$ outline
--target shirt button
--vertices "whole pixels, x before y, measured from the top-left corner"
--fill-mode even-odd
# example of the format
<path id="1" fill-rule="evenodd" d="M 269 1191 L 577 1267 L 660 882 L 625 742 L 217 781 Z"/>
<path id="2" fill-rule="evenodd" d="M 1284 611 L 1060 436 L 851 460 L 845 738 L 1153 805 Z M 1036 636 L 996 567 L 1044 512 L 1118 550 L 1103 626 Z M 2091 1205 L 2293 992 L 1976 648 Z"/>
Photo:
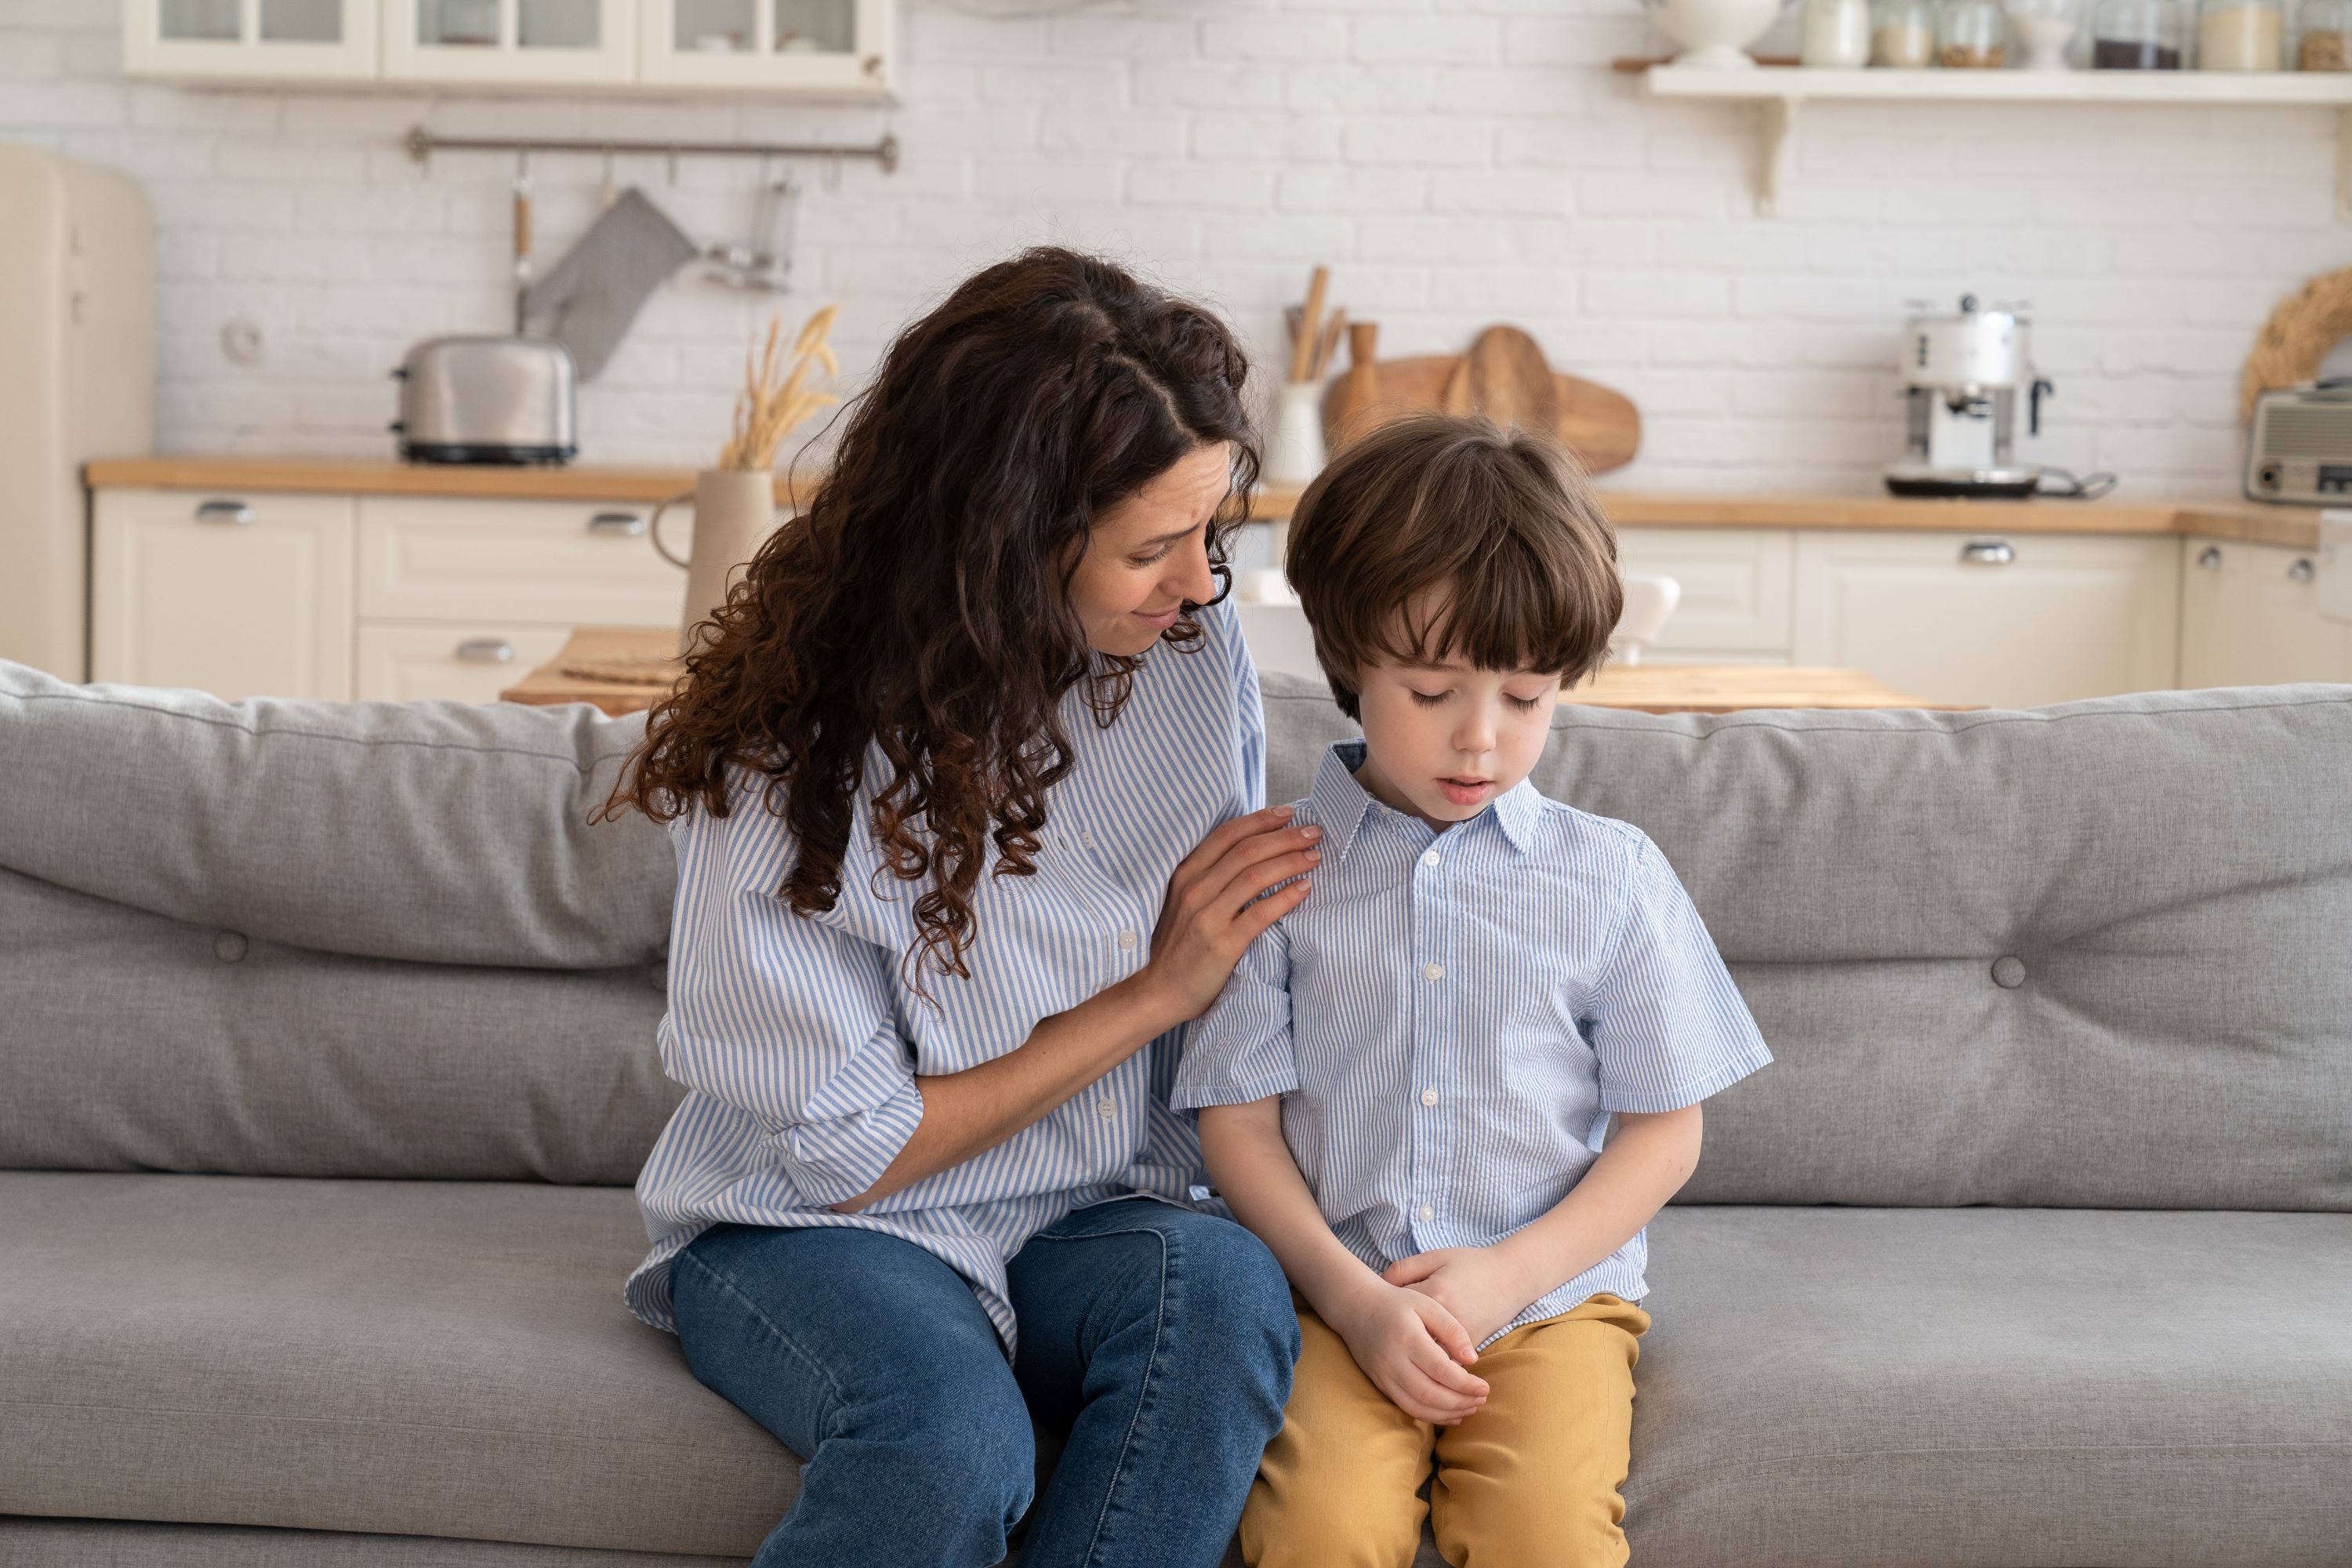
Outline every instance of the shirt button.
<path id="1" fill-rule="evenodd" d="M 1096 841 L 1090 831 L 1081 831 L 1079 837 L 1082 846 L 1090 849 L 1094 847 Z"/>
<path id="2" fill-rule="evenodd" d="M 1443 967 L 1434 962 L 1426 964 L 1424 968 L 1424 976 L 1431 981 L 1442 980 L 1444 973 Z"/>
<path id="3" fill-rule="evenodd" d="M 1417 1210 L 1417 1217 L 1423 1223 L 1433 1221 L 1434 1215 L 1433 1206 L 1424 1204 Z"/>
<path id="4" fill-rule="evenodd" d="M 1132 950 L 1137 946 L 1139 938 L 1136 931 L 1132 930 L 1123 930 L 1118 933 L 1118 945 L 1121 950 Z"/>
<path id="5" fill-rule="evenodd" d="M 1420 1096 L 1421 1103 L 1426 1107 L 1435 1107 L 1439 1102 L 1439 1096 L 1437 1091 L 1433 1089 L 1423 1089 Z"/>
<path id="6" fill-rule="evenodd" d="M 1441 862 L 1441 856 L 1436 850 L 1432 849 L 1425 852 L 1422 858 L 1423 863 L 1427 866 L 1433 867 L 1438 866 Z"/>
<path id="7" fill-rule="evenodd" d="M 1097 1101 L 1097 1111 L 1099 1118 L 1107 1121 L 1115 1120 L 1118 1114 L 1115 1103 L 1108 1100 Z"/>

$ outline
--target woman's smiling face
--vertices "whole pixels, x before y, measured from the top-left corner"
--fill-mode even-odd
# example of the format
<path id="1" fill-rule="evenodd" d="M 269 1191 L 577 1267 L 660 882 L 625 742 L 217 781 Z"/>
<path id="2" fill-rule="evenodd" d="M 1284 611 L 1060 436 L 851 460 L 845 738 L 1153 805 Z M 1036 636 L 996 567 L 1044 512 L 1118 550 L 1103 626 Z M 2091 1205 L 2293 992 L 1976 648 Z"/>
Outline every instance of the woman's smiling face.
<path id="1" fill-rule="evenodd" d="M 1091 648 L 1108 655 L 1134 656 L 1148 650 L 1190 605 L 1205 604 L 1218 592 L 1208 557 L 1209 524 L 1231 489 L 1231 447 L 1223 441 L 1202 444 L 1097 519 L 1069 584 L 1069 596 Z"/>

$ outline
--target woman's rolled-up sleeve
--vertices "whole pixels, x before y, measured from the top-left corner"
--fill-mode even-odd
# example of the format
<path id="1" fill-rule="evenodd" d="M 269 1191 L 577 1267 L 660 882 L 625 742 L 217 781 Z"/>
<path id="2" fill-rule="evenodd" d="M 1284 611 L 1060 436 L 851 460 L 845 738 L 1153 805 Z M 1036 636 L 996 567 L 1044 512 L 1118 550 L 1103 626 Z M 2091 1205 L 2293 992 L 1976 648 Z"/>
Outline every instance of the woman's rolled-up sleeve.
<path id="1" fill-rule="evenodd" d="M 721 876 L 701 889 L 682 876 L 680 914 L 670 960 L 669 1016 L 664 1033 L 664 1068 L 674 1079 L 754 1117 L 780 1168 L 811 1208 L 834 1205 L 867 1192 L 911 1137 L 923 1114 L 923 1102 L 892 1001 L 889 955 L 860 938 L 795 913 L 776 895 Z"/>

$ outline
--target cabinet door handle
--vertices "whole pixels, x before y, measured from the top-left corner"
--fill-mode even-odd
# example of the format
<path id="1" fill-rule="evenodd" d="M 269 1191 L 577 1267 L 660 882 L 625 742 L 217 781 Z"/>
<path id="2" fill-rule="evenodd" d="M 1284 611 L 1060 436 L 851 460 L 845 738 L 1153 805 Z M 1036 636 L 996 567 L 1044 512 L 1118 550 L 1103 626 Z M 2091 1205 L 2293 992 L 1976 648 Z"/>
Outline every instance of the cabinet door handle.
<path id="1" fill-rule="evenodd" d="M 2008 564 L 2015 560 L 2015 551 L 2011 543 L 2006 541 L 1973 541 L 1963 544 L 1959 558 L 1966 563 L 1987 564 Z"/>
<path id="2" fill-rule="evenodd" d="M 597 513 L 591 517 L 586 526 L 589 532 L 601 536 L 635 538 L 643 536 L 646 529 L 646 519 L 640 514 L 632 512 L 608 511 Z"/>
<path id="3" fill-rule="evenodd" d="M 2311 582 L 2315 575 L 2315 566 L 2309 557 L 2299 557 L 2287 567 L 2286 575 L 2291 582 L 2301 584 Z"/>
<path id="4" fill-rule="evenodd" d="M 198 522 L 239 525 L 250 525 L 254 520 L 251 507 L 242 500 L 228 499 L 215 499 L 203 501 L 194 509 L 194 518 Z"/>
<path id="5" fill-rule="evenodd" d="M 2209 545 L 2200 552 L 2196 558 L 2195 563 L 2198 567 L 2208 570 L 2220 570 L 2223 560 L 2221 552 L 2218 546 Z"/>
<path id="6" fill-rule="evenodd" d="M 478 637 L 462 640 L 454 651 L 458 661 L 474 663 L 510 663 L 516 656 L 516 649 L 509 640 L 499 637 Z"/>

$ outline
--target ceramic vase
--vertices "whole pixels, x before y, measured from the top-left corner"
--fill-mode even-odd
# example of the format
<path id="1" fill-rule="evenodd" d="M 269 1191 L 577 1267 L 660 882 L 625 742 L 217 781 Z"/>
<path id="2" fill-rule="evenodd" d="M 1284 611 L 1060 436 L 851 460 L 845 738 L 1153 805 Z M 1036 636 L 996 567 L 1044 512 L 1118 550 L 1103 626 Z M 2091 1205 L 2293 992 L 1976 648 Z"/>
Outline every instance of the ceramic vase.
<path id="1" fill-rule="evenodd" d="M 657 508 L 647 531 L 658 553 L 688 573 L 678 646 L 681 657 L 694 652 L 707 634 L 709 619 L 723 603 L 745 566 L 779 523 L 772 473 L 767 470 L 707 469 L 698 474 L 694 491 L 669 498 Z M 670 507 L 691 500 L 695 523 L 689 554 L 684 559 L 672 552 L 660 537 L 662 516 Z"/>

